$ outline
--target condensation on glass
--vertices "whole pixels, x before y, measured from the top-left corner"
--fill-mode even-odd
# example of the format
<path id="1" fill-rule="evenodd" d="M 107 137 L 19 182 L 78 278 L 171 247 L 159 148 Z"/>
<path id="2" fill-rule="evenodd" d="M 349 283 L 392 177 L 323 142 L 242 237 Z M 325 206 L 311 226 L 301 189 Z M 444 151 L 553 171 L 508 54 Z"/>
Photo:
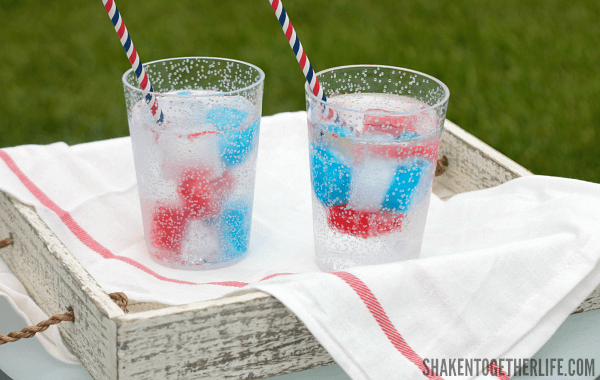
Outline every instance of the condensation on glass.
<path id="1" fill-rule="evenodd" d="M 163 125 L 156 124 L 144 99 L 145 94 L 138 88 L 135 74 L 130 69 L 123 77 L 128 119 L 134 156 L 144 228 L 145 242 L 149 254 L 157 263 L 173 268 L 197 270 L 217 268 L 237 263 L 248 254 L 261 113 L 264 73 L 258 67 L 239 61 L 215 58 L 194 57 L 171 59 L 152 62 L 144 64 L 165 118 Z"/>
<path id="2" fill-rule="evenodd" d="M 305 88 L 308 116 L 309 152 L 313 205 L 313 222 L 317 263 L 322 270 L 333 271 L 359 265 L 382 264 L 419 257 L 436 163 L 449 95 L 447 87 L 440 81 L 425 74 L 400 68 L 368 65 L 333 68 L 316 74 L 329 100 L 324 102 L 314 96 L 307 85 Z"/>

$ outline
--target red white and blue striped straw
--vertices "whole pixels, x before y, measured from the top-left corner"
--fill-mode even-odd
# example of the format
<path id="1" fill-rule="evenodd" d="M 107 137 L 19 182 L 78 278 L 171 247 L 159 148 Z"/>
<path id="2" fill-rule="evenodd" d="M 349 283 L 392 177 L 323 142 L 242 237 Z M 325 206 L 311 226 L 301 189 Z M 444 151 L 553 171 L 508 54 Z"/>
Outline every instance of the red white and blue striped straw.
<path id="1" fill-rule="evenodd" d="M 133 44 L 126 27 L 114 1 L 115 0 L 102 0 L 109 17 L 128 57 L 129 61 L 133 68 L 140 86 L 143 91 L 148 93 L 145 96 L 145 100 L 150 109 L 151 113 L 157 124 L 162 125 L 164 121 L 164 115 L 154 94 L 154 91 L 147 74 Z"/>
<path id="2" fill-rule="evenodd" d="M 307 82 L 313 94 L 324 102 L 327 102 L 327 98 L 315 74 L 308 58 L 298 37 L 289 17 L 282 4 L 281 0 L 269 0 L 277 18 L 288 41 L 305 76 Z M 336 122 L 341 121 L 339 115 L 329 107 L 325 105 L 322 111 L 326 119 L 334 120 Z"/>

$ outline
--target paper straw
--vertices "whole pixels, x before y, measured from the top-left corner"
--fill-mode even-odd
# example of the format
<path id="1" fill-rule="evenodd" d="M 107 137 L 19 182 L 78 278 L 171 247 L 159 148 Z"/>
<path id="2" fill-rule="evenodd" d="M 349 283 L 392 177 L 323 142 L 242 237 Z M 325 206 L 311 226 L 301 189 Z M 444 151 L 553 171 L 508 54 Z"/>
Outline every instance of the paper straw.
<path id="1" fill-rule="evenodd" d="M 302 70 L 312 92 L 316 97 L 324 102 L 327 102 L 327 98 L 315 74 L 308 58 L 299 39 L 287 13 L 284 8 L 281 0 L 269 0 L 277 18 Z M 341 119 L 335 111 L 325 105 L 323 109 L 321 110 L 325 118 L 336 122 L 341 122 Z"/>
<path id="2" fill-rule="evenodd" d="M 109 17 L 119 38 L 137 78 L 139 84 L 142 90 L 147 93 L 145 96 L 145 100 L 150 109 L 153 117 L 158 125 L 162 125 L 164 121 L 164 115 L 154 94 L 154 91 L 147 74 L 133 44 L 126 27 L 114 1 L 115 0 L 102 0 Z"/>

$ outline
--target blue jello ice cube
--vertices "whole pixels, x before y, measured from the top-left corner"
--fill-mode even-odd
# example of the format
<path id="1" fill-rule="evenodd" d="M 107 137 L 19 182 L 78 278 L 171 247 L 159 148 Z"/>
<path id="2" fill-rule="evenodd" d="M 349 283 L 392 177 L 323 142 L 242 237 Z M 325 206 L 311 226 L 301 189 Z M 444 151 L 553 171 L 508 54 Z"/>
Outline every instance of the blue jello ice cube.
<path id="1" fill-rule="evenodd" d="M 340 137 L 347 137 L 351 135 L 349 128 L 341 124 L 328 124 L 324 125 L 319 125 L 319 128 L 323 128 L 322 129 L 330 134 L 334 134 Z"/>
<path id="2" fill-rule="evenodd" d="M 219 152 L 223 162 L 229 167 L 235 166 L 245 161 L 254 147 L 253 142 L 258 133 L 260 120 L 257 121 L 243 129 L 236 130 L 219 135 Z"/>
<path id="3" fill-rule="evenodd" d="M 401 134 L 395 139 L 398 140 L 407 140 L 412 139 L 421 135 L 418 134 L 407 130 L 403 130 Z"/>
<path id="4" fill-rule="evenodd" d="M 241 129 L 238 129 L 249 116 L 247 111 L 219 106 L 210 109 L 207 113 L 206 121 L 215 125 L 218 131 L 223 132 L 219 137 L 219 153 L 224 164 L 229 167 L 237 165 L 245 161 L 253 147 L 253 142 L 258 132 L 260 120 L 258 120 L 252 124 Z"/>
<path id="5" fill-rule="evenodd" d="M 226 260 L 233 259 L 240 256 L 247 251 L 250 231 L 250 215 L 251 211 L 248 205 L 241 201 L 234 201 L 225 205 L 219 217 L 219 227 L 222 250 L 225 255 L 227 255 Z"/>
<path id="6" fill-rule="evenodd" d="M 249 113 L 245 110 L 232 108 L 221 106 L 214 106 L 208 110 L 206 117 L 206 122 L 214 124 L 216 128 L 220 131 L 228 131 L 235 128 L 239 127 L 244 121 L 248 117 Z"/>
<path id="7" fill-rule="evenodd" d="M 350 193 L 352 172 L 351 168 L 339 154 L 323 146 L 310 145 L 311 152 L 310 156 L 311 176 L 312 185 L 317 198 L 325 207 L 347 204 Z"/>
<path id="8" fill-rule="evenodd" d="M 428 165 L 426 160 L 412 160 L 406 163 L 401 164 L 397 168 L 389 188 L 385 195 L 381 208 L 385 211 L 390 211 L 404 213 L 408 211 L 415 194 L 415 190 L 424 174 L 426 174 Z"/>

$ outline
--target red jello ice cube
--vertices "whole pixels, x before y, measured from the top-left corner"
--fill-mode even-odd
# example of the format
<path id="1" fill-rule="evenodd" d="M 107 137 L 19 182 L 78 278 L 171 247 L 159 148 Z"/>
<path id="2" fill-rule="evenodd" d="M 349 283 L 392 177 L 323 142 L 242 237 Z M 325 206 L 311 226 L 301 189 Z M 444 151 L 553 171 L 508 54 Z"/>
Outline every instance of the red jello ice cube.
<path id="1" fill-rule="evenodd" d="M 417 144 L 410 145 L 392 144 L 353 144 L 350 148 L 350 154 L 355 164 L 360 163 L 367 158 L 392 159 L 404 160 L 411 157 L 424 158 L 436 162 L 440 144 L 440 140 L 434 136 L 426 139 Z"/>
<path id="2" fill-rule="evenodd" d="M 157 206 L 152 210 L 151 241 L 153 246 L 169 252 L 169 256 L 175 256 L 180 255 L 181 245 L 185 232 L 186 222 L 189 216 L 189 210 L 184 207 L 179 207 Z"/>
<path id="3" fill-rule="evenodd" d="M 383 235 L 395 231 L 401 231 L 403 214 L 379 211 L 374 211 L 355 210 L 347 207 L 347 205 L 343 205 L 328 208 L 328 226 L 334 230 L 357 237 L 365 238 Z"/>
<path id="4" fill-rule="evenodd" d="M 369 114 L 368 112 L 375 112 L 379 113 L 390 112 L 385 110 L 377 109 L 369 109 L 365 115 L 363 122 L 365 132 L 382 132 L 390 134 L 396 137 L 401 135 L 403 131 L 406 131 L 416 133 L 416 129 L 418 122 L 417 115 L 414 114 L 410 115 L 390 116 L 386 116 L 382 114 Z"/>
<path id="5" fill-rule="evenodd" d="M 198 217 L 207 217 L 214 216 L 220 213 L 221 209 L 233 187 L 234 179 L 227 171 L 221 176 L 215 176 L 211 170 L 191 169 L 182 172 L 177 189 L 178 194 L 181 196 L 185 203 L 185 207 L 189 208 L 192 215 Z"/>

